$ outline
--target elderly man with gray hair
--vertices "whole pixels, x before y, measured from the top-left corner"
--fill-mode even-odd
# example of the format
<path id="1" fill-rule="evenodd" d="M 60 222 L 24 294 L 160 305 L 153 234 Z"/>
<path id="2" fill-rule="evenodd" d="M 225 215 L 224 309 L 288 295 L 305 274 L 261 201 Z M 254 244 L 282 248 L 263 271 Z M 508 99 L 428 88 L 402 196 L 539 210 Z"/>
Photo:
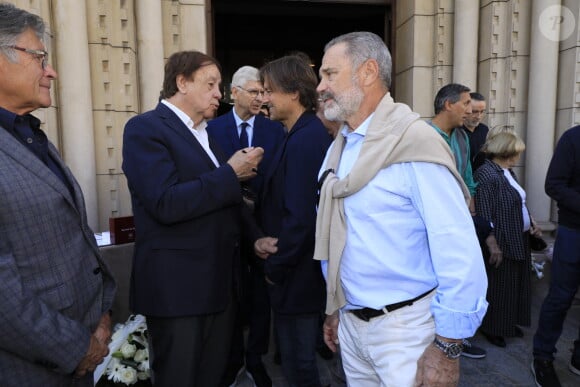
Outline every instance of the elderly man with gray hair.
<path id="1" fill-rule="evenodd" d="M 4 387 L 37 386 L 93 386 L 93 371 L 107 354 L 111 333 L 110 311 L 115 291 L 114 279 L 100 256 L 93 232 L 88 227 L 86 209 L 81 188 L 54 146 L 40 128 L 40 120 L 31 114 L 34 110 L 51 106 L 50 87 L 57 74 L 49 62 L 44 40 L 45 24 L 40 17 L 6 3 L 0 3 L 0 333 L 0 384 Z"/>
<path id="2" fill-rule="evenodd" d="M 486 295 L 487 279 L 473 224 L 466 203 L 470 196 L 455 166 L 453 155 L 444 140 L 406 105 L 394 102 L 390 95 L 391 63 L 390 54 L 381 37 L 369 32 L 354 32 L 335 38 L 326 45 L 320 70 L 321 81 L 318 88 L 326 118 L 344 123 L 327 155 L 320 173 L 320 198 L 316 229 L 316 246 L 314 258 L 321 260 L 327 284 L 326 320 L 324 328 L 324 340 L 333 351 L 339 343 L 348 385 L 361 386 L 452 386 L 458 383 L 462 339 L 474 335 L 487 309 Z"/>
<path id="3" fill-rule="evenodd" d="M 243 66 L 236 71 L 232 77 L 231 92 L 234 105 L 231 111 L 210 121 L 207 128 L 208 133 L 219 145 L 228 157 L 240 149 L 250 146 L 263 147 L 264 153 L 258 175 L 247 182 L 242 182 L 242 188 L 245 199 L 254 207 L 254 215 L 258 218 L 264 175 L 268 168 L 277 147 L 283 141 L 285 133 L 282 125 L 263 116 L 260 112 L 264 99 L 264 89 L 259 77 L 258 69 L 251 66 Z M 260 357 L 268 351 L 270 326 L 270 304 L 263 271 L 264 261 L 255 256 L 252 246 L 242 246 L 241 278 L 244 289 L 242 293 L 244 300 L 239 300 L 239 306 L 248 305 L 247 317 L 249 326 L 249 333 L 245 356 L 246 369 L 258 387 L 271 386 L 271 382 Z M 246 311 L 242 309 L 237 318 L 229 363 L 224 382 L 225 386 L 231 384 L 244 363 L 243 317 Z"/>

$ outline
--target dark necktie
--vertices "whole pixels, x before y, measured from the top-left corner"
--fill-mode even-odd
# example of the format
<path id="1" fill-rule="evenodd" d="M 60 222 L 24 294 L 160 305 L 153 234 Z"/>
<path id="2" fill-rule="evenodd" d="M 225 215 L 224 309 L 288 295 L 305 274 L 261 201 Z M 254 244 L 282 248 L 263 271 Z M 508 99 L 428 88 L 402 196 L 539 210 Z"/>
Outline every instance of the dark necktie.
<path id="1" fill-rule="evenodd" d="M 241 127 L 240 138 L 240 148 L 242 149 L 248 147 L 249 145 L 247 130 L 247 127 L 250 125 L 246 122 L 242 122 L 240 126 Z"/>

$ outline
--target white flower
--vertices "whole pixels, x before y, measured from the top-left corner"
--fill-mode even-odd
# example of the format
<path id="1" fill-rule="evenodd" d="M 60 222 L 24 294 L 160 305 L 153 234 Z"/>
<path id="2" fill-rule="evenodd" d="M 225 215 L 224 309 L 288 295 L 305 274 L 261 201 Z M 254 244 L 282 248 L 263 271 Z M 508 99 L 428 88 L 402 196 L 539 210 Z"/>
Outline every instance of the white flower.
<path id="1" fill-rule="evenodd" d="M 146 360 L 148 360 L 148 356 L 147 351 L 143 349 L 140 349 L 135 352 L 133 359 L 136 362 L 142 362 Z"/>
<path id="2" fill-rule="evenodd" d="M 147 327 L 143 316 L 138 315 L 129 317 L 126 324 L 117 324 L 113 337 L 113 341 L 110 345 L 110 352 L 108 363 L 105 369 L 105 374 L 109 380 L 116 384 L 134 385 L 139 380 L 148 380 L 150 377 L 150 373 L 148 349 L 148 336 Z"/>
<path id="3" fill-rule="evenodd" d="M 113 381 L 113 382 L 117 383 L 121 382 L 122 374 L 127 367 L 124 366 L 118 362 L 117 363 L 114 367 L 110 369 L 108 375 L 108 379 Z"/>
<path id="4" fill-rule="evenodd" d="M 134 368 L 130 367 L 122 367 L 122 368 L 119 373 L 119 377 L 120 381 L 121 382 L 127 385 L 133 384 L 137 382 L 137 372 Z"/>
<path id="5" fill-rule="evenodd" d="M 138 368 L 139 371 L 148 372 L 149 372 L 149 367 L 150 365 L 148 360 L 147 360 L 140 362 L 137 368 Z"/>
<path id="6" fill-rule="evenodd" d="M 130 340 L 135 343 L 139 343 L 141 346 L 146 347 L 148 346 L 148 342 L 147 341 L 141 334 L 141 336 L 133 334 L 130 336 Z"/>
<path id="7" fill-rule="evenodd" d="M 121 346 L 120 351 L 125 359 L 133 357 L 136 351 L 136 346 L 127 342 L 126 342 Z"/>
<path id="8" fill-rule="evenodd" d="M 120 381 L 119 374 L 120 370 L 123 366 L 120 364 L 120 360 L 117 358 L 113 357 L 107 366 L 106 373 L 108 375 L 108 379 L 111 380 L 116 383 Z"/>

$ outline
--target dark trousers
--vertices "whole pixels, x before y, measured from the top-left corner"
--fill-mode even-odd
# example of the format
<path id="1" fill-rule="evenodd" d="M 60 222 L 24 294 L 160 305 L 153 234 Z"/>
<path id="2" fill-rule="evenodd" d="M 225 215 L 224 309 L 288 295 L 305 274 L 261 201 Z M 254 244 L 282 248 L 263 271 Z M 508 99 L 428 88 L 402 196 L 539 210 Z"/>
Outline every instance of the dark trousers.
<path id="1" fill-rule="evenodd" d="M 316 355 L 316 346 L 319 327 L 319 313 L 300 315 L 287 315 L 281 314 L 274 312 L 274 324 L 277 331 L 284 375 L 291 387 L 303 387 L 320 386 Z"/>
<path id="2" fill-rule="evenodd" d="M 258 263 L 250 268 L 249 317 L 248 315 L 249 331 L 246 349 L 246 363 L 252 365 L 262 362 L 260 357 L 268 352 L 270 335 L 271 314 L 271 310 L 268 291 L 263 268 L 263 262 Z"/>
<path id="3" fill-rule="evenodd" d="M 271 313 L 269 298 L 262 261 L 255 262 L 248 266 L 243 258 L 242 263 L 241 288 L 236 303 L 237 310 L 236 314 L 230 353 L 228 357 L 226 372 L 222 384 L 229 385 L 235 381 L 238 371 L 244 364 L 244 354 L 246 365 L 259 365 L 262 361 L 262 356 L 268 352 L 270 331 Z M 244 326 L 249 328 L 247 343 L 244 347 Z M 258 259 L 251 253 L 248 259 Z"/>
<path id="4" fill-rule="evenodd" d="M 553 360 L 557 342 L 562 332 L 564 320 L 580 284 L 580 230 L 559 225 L 555 242 L 551 272 L 550 288 L 541 308 L 537 332 L 534 337 L 533 353 L 535 358 L 545 360 Z M 574 358 L 580 361 L 580 326 L 577 341 L 575 341 Z"/>
<path id="5" fill-rule="evenodd" d="M 155 387 L 188 387 L 219 386 L 224 373 L 229 353 L 234 317 L 233 302 L 221 313 L 196 316 L 169 318 L 147 317 L 150 348 L 150 359 L 152 380 Z"/>

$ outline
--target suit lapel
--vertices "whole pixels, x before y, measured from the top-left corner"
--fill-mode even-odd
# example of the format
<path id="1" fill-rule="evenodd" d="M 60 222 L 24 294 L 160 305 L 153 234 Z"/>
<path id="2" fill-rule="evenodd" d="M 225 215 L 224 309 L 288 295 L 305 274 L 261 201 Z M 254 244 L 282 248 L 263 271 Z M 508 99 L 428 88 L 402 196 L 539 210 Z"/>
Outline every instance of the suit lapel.
<path id="1" fill-rule="evenodd" d="M 264 147 L 265 143 L 265 139 L 264 132 L 265 128 L 263 126 L 264 121 L 263 120 L 259 113 L 258 115 L 255 116 L 254 123 L 253 131 L 252 146 L 257 146 Z"/>
<path id="2" fill-rule="evenodd" d="M 205 150 L 194 135 L 172 110 L 163 104 L 159 103 L 156 110 L 168 127 L 184 139 L 188 143 L 197 150 L 197 152 L 206 162 L 212 170 L 217 168 Z"/>
<path id="3" fill-rule="evenodd" d="M 37 157 L 2 127 L 0 130 L 0 149 L 33 174 L 63 196 L 70 205 L 78 212 L 75 200 L 71 195 L 68 189 L 58 177 Z M 55 149 L 49 145 L 49 151 L 51 156 L 62 169 L 69 179 L 70 172 L 66 166 L 61 163 L 60 157 Z"/>
<path id="4" fill-rule="evenodd" d="M 86 207 L 82 190 L 76 179 L 71 171 L 63 161 L 55 147 L 51 144 L 49 144 L 49 153 L 55 162 L 60 167 L 73 190 L 74 194 L 74 200 L 75 204 L 73 206 L 81 219 L 81 225 L 87 225 L 88 223 Z M 102 263 L 99 250 L 93 231 L 87 227 L 81 227 L 86 240 L 91 247 L 98 261 Z M 68 187 L 65 192 L 69 193 Z"/>
<path id="5" fill-rule="evenodd" d="M 232 154 L 236 152 L 236 151 L 240 149 L 240 141 L 234 116 L 233 111 L 233 107 L 232 110 L 229 112 L 228 121 L 226 124 L 226 134 L 229 140 L 231 147 Z"/>
<path id="6" fill-rule="evenodd" d="M 73 190 L 74 197 L 72 198 L 74 201 L 75 207 L 81 216 L 82 217 L 86 217 L 85 205 L 81 188 L 68 167 L 63 161 L 60 156 L 56 148 L 51 144 L 49 144 L 49 154 L 50 156 L 63 172 L 64 175 Z M 67 194 L 71 192 L 65 187 Z"/>
<path id="7" fill-rule="evenodd" d="M 269 182 L 274 174 L 278 165 L 281 161 L 283 155 L 285 151 L 286 144 L 287 144 L 291 136 L 292 136 L 306 126 L 315 116 L 315 114 L 310 112 L 304 112 L 297 121 L 291 129 L 286 134 L 283 143 L 277 149 L 276 153 L 273 158 L 271 162 L 270 166 L 265 176 L 264 194 L 268 190 Z"/>
<path id="8" fill-rule="evenodd" d="M 285 152 L 285 149 L 290 137 L 293 135 L 298 128 L 299 120 L 294 126 L 291 131 L 287 132 L 282 143 L 277 148 L 276 152 L 273 157 L 267 170 L 264 179 L 264 184 L 263 186 L 262 197 L 266 197 L 270 188 L 271 181 L 282 159 Z"/>
<path id="9" fill-rule="evenodd" d="M 214 154 L 219 163 L 219 165 L 222 165 L 227 162 L 227 160 L 226 156 L 223 151 L 218 144 L 214 141 L 213 137 L 209 136 L 209 142 L 210 148 Z"/>

